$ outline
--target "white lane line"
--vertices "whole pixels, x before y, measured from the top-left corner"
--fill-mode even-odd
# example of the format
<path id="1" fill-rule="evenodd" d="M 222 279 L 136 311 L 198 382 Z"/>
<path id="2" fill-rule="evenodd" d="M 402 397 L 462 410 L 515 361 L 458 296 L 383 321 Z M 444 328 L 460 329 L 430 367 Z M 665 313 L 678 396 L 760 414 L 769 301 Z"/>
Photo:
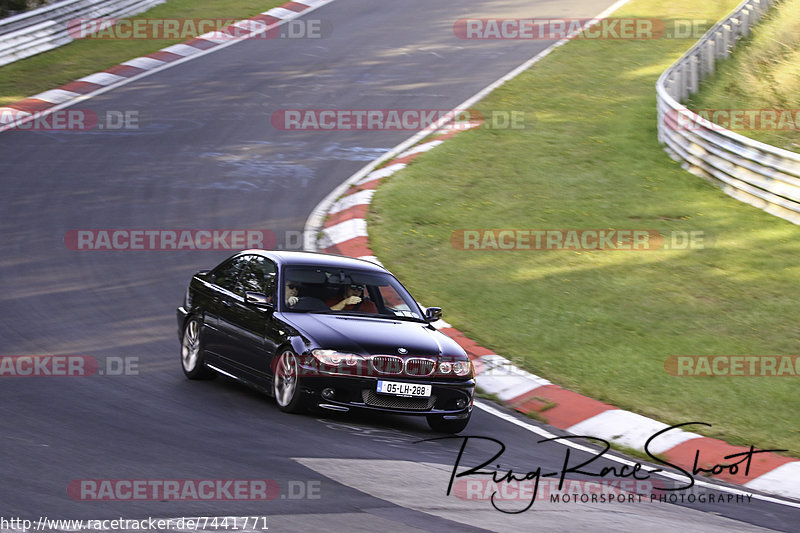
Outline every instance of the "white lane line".
<path id="1" fill-rule="evenodd" d="M 559 436 L 541 428 L 520 420 L 515 417 L 500 411 L 486 403 L 476 400 L 473 406 L 490 414 L 540 436 L 547 439 Z M 785 501 L 780 499 L 743 490 L 709 483 L 700 479 L 694 479 L 694 485 L 737 495 L 747 496 L 764 501 L 800 509 L 800 502 Z M 574 449 L 596 455 L 598 451 L 570 440 L 560 440 L 556 442 Z M 602 458 L 615 462 L 633 467 L 638 462 L 607 453 Z M 659 476 L 683 483 L 687 482 L 686 476 L 666 471 L 650 475 Z"/>

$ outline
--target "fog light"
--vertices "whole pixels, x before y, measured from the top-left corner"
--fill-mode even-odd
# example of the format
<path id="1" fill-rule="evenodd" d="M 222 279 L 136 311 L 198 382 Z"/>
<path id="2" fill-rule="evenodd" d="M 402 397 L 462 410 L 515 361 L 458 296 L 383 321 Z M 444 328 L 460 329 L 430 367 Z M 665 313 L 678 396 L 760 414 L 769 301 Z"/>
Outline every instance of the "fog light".
<path id="1" fill-rule="evenodd" d="M 331 400 L 335 396 L 335 392 L 334 389 L 330 388 L 326 388 L 324 389 L 323 389 L 321 394 L 324 399 Z"/>
<path id="2" fill-rule="evenodd" d="M 456 402 L 456 407 L 459 409 L 466 407 L 466 401 L 463 399 L 458 399 Z"/>

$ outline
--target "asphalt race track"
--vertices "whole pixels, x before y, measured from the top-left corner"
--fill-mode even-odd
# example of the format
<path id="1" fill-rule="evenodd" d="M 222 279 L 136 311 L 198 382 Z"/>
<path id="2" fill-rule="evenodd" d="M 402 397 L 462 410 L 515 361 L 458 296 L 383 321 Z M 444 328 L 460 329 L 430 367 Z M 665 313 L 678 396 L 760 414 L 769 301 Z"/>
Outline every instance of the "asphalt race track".
<path id="1" fill-rule="evenodd" d="M 65 234 L 76 229 L 262 229 L 276 232 L 279 246 L 291 248 L 315 204 L 355 171 L 414 133 L 406 131 L 280 131 L 270 124 L 270 114 L 281 109 L 451 109 L 552 43 L 547 41 L 466 41 L 453 36 L 453 21 L 463 17 L 592 17 L 612 3 L 608 1 L 442 0 L 338 0 L 306 16 L 322 20 L 331 33 L 320 39 L 249 40 L 151 75 L 73 106 L 104 114 L 136 112 L 138 129 L 120 131 L 52 132 L 12 131 L 0 134 L 0 301 L 0 355 L 81 355 L 96 358 L 104 374 L 87 377 L 8 377 L 0 380 L 0 514 L 3 518 L 94 519 L 218 516 L 263 517 L 257 528 L 275 531 L 490 531 L 591 528 L 597 531 L 795 531 L 800 508 L 763 500 L 734 504 L 605 503 L 597 504 L 537 502 L 523 514 L 500 513 L 484 498 L 467 499 L 445 493 L 461 439 L 418 442 L 434 437 L 423 420 L 356 415 L 286 415 L 271 400 L 224 377 L 208 382 L 189 382 L 180 371 L 175 314 L 191 274 L 230 255 L 227 251 L 74 251 L 65 246 Z M 270 501 L 84 501 L 67 488 L 83 480 L 269 480 L 280 489 Z M 568 449 L 561 444 L 536 444 L 541 437 L 521 426 L 542 426 L 495 407 L 521 422 L 514 424 L 478 407 L 465 434 L 494 437 L 508 446 L 500 461 L 503 471 L 559 470 Z M 461 464 L 490 458 L 491 445 L 474 440 Z M 129 364 L 127 375 L 115 375 L 119 361 Z M 588 454 L 573 450 L 573 461 Z"/>

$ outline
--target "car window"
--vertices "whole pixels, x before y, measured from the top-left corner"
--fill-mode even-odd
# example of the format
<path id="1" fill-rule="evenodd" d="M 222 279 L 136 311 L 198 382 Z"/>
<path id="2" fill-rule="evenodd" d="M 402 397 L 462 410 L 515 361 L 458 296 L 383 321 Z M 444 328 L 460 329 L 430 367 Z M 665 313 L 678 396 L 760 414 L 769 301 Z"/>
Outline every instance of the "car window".
<path id="1" fill-rule="evenodd" d="M 251 257 L 245 256 L 236 258 L 218 267 L 214 272 L 214 283 L 220 287 L 236 294 L 243 295 L 244 291 L 239 280 L 239 276 L 242 270 L 248 262 Z"/>
<path id="2" fill-rule="evenodd" d="M 284 297 L 284 310 L 299 312 L 319 312 L 407 318 L 421 320 L 420 310 L 413 299 L 401 284 L 391 274 L 353 269 L 344 269 L 304 266 L 292 266 L 285 270 L 284 279 L 297 290 L 297 298 L 290 303 L 290 297 Z"/>
<path id="3" fill-rule="evenodd" d="M 243 291 L 248 291 L 266 294 L 269 302 L 272 302 L 275 294 L 276 286 L 276 279 L 277 267 L 273 262 L 266 258 L 258 256 L 252 256 L 248 262 L 243 267 L 240 273 L 239 283 Z"/>

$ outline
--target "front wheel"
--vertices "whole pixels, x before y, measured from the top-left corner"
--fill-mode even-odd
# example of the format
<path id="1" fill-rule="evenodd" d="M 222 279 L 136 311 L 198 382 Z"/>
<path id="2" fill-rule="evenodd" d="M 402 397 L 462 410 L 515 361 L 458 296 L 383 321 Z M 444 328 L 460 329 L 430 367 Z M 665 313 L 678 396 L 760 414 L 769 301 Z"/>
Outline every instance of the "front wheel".
<path id="1" fill-rule="evenodd" d="M 469 423 L 470 416 L 461 419 L 447 420 L 439 415 L 427 415 L 427 421 L 431 429 L 437 432 L 454 434 L 463 431 Z"/>
<path id="2" fill-rule="evenodd" d="M 298 358 L 292 350 L 287 348 L 280 353 L 275 370 L 273 381 L 273 391 L 279 409 L 284 412 L 295 413 L 299 412 L 303 410 L 299 376 L 299 365 Z"/>
<path id="3" fill-rule="evenodd" d="M 205 357 L 200 333 L 201 327 L 201 322 L 197 317 L 193 317 L 185 324 L 181 345 L 181 364 L 184 374 L 190 379 L 208 379 L 216 376 L 216 373 L 205 365 Z"/>

